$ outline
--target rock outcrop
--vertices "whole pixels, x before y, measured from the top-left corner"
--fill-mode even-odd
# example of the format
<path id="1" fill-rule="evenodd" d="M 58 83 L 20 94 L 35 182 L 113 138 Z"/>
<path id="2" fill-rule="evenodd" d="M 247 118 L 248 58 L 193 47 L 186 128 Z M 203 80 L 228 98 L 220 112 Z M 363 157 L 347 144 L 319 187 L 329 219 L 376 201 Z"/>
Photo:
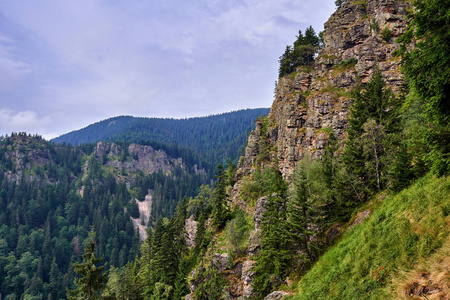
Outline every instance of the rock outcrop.
<path id="1" fill-rule="evenodd" d="M 120 146 L 114 143 L 109 144 L 102 142 L 98 142 L 94 153 L 97 158 L 104 158 L 104 163 L 108 166 L 119 169 L 123 169 L 128 172 L 141 171 L 147 174 L 160 171 L 160 170 L 164 173 L 172 172 L 175 166 L 179 166 L 184 169 L 185 167 L 181 158 L 170 158 L 163 150 L 155 150 L 154 147 L 135 144 L 129 145 L 127 151 L 130 155 L 129 159 L 123 161 L 118 158 L 123 153 L 124 149 Z"/>
<path id="2" fill-rule="evenodd" d="M 243 295 L 242 295 L 244 299 L 250 299 L 253 294 L 252 291 L 253 289 L 251 284 L 253 280 L 254 272 L 252 269 L 255 266 L 256 262 L 251 260 L 248 260 L 243 263 L 242 274 L 241 278 L 243 283 Z"/>
<path id="3" fill-rule="evenodd" d="M 275 98 L 265 125 L 262 121 L 257 121 L 256 128 L 249 137 L 245 154 L 240 163 L 238 176 L 251 173 L 261 154 L 261 144 L 265 143 L 270 152 L 269 161 L 277 160 L 279 168 L 285 178 L 289 178 L 295 167 L 307 151 L 314 157 L 320 157 L 331 131 L 342 141 L 346 138 L 347 119 L 351 102 L 350 92 L 358 82 L 368 82 L 376 66 L 380 69 L 387 83 L 394 91 L 398 91 L 403 81 L 398 59 L 391 54 L 399 46 L 394 42 L 406 30 L 408 5 L 405 1 L 381 0 L 353 1 L 349 0 L 343 3 L 342 7 L 335 12 L 325 24 L 323 38 L 325 46 L 320 52 L 313 65 L 309 67 L 300 67 L 293 73 L 279 79 Z"/>
<path id="4" fill-rule="evenodd" d="M 189 248 L 191 248 L 195 246 L 195 239 L 197 231 L 197 224 L 198 222 L 194 220 L 194 215 L 193 215 L 189 217 L 191 218 L 186 219 L 185 225 L 186 235 L 186 243 Z"/>

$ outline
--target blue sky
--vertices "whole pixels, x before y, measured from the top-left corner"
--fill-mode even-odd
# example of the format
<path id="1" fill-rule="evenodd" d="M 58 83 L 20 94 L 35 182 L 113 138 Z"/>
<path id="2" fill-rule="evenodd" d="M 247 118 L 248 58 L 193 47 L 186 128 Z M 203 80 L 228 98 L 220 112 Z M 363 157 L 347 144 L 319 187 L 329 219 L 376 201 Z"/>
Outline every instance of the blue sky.
<path id="1" fill-rule="evenodd" d="M 323 30 L 323 24 L 335 10 L 334 0 L 177 0 L 76 0 L 0 0 L 0 135 L 21 131 L 40 134 L 48 138 L 81 128 L 100 120 L 119 115 L 180 118 L 207 115 L 247 108 L 270 107 L 273 99 L 274 82 L 277 78 L 278 60 L 286 45 L 292 44 L 298 31 L 312 25 L 317 32 Z"/>

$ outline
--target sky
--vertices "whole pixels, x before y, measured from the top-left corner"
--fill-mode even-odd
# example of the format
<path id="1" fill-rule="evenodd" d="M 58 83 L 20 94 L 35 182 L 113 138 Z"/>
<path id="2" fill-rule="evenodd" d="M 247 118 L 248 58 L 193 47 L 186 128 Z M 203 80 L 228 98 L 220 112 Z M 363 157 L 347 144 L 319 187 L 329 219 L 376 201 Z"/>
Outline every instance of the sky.
<path id="1" fill-rule="evenodd" d="M 248 108 L 271 107 L 274 94 L 274 87 L 278 72 L 278 59 L 287 45 L 292 44 L 298 31 L 312 25 L 317 33 L 323 29 L 323 24 L 335 10 L 334 0 L 91 0 L 0 0 L 0 135 L 23 131 L 49 139 L 111 117 L 122 115 L 180 118 L 203 116 Z"/>

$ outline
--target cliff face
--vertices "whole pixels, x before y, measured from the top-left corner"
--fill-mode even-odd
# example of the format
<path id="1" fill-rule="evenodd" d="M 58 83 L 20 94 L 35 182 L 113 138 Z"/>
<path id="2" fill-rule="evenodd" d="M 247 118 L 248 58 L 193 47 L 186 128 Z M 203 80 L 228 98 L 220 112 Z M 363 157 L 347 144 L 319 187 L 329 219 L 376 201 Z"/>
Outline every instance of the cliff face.
<path id="1" fill-rule="evenodd" d="M 232 202 L 252 214 L 256 225 L 247 248 L 248 259 L 243 265 L 253 265 L 252 255 L 256 253 L 260 246 L 258 237 L 262 231 L 258 228 L 263 214 L 266 197 L 259 198 L 254 208 L 247 205 L 243 198 L 247 177 L 253 173 L 258 167 L 271 166 L 277 167 L 285 179 L 289 182 L 295 168 L 307 152 L 314 158 L 320 158 L 332 131 L 342 144 L 346 138 L 347 120 L 352 102 L 351 92 L 358 84 L 368 82 L 376 68 L 380 69 L 387 84 L 393 91 L 398 93 L 403 83 L 399 58 L 393 57 L 392 52 L 399 47 L 395 40 L 407 29 L 407 10 L 409 6 L 405 0 L 348 0 L 333 14 L 325 24 L 325 30 L 323 34 L 324 47 L 317 56 L 313 65 L 300 67 L 294 72 L 279 79 L 275 98 L 267 119 L 257 120 L 255 130 L 249 135 L 244 156 L 240 160 L 236 175 L 238 180 L 230 191 Z M 241 281 L 244 296 L 251 296 L 253 275 L 243 269 Z M 339 233 L 341 227 L 333 227 L 326 236 L 331 240 Z"/>
<path id="2" fill-rule="evenodd" d="M 323 36 L 325 47 L 321 50 L 312 66 L 298 68 L 295 72 L 279 79 L 276 95 L 266 122 L 258 121 L 255 130 L 250 134 L 245 155 L 241 161 L 238 174 L 242 175 L 251 173 L 252 169 L 261 159 L 263 144 L 272 163 L 277 160 L 279 169 L 285 178 L 289 178 L 297 164 L 308 151 L 312 157 L 320 157 L 331 131 L 342 141 L 346 138 L 347 118 L 351 101 L 350 92 L 358 82 L 367 82 L 373 73 L 376 65 L 381 70 L 387 83 L 394 91 L 398 91 L 403 81 L 398 59 L 391 54 L 399 47 L 394 41 L 406 30 L 408 4 L 404 1 L 382 0 L 352 1 L 348 0 L 336 11 L 325 24 Z"/>
<path id="3" fill-rule="evenodd" d="M 163 150 L 155 150 L 153 147 L 134 144 L 129 145 L 127 151 L 130 157 L 125 161 L 118 160 L 123 150 L 120 146 L 114 143 L 108 144 L 104 142 L 98 142 L 94 152 L 95 156 L 99 159 L 103 157 L 106 157 L 105 165 L 119 170 L 123 169 L 129 172 L 141 171 L 145 174 L 152 174 L 150 173 L 161 171 L 165 174 L 169 174 L 174 170 L 174 166 L 180 166 L 184 171 L 186 168 L 181 158 L 177 158 L 177 159 L 169 157 Z"/>

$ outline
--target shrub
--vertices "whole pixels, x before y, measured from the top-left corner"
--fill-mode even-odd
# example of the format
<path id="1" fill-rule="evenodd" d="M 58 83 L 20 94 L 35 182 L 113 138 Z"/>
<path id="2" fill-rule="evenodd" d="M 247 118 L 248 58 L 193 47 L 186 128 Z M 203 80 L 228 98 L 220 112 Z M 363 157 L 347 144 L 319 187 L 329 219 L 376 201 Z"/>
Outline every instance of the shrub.
<path id="1" fill-rule="evenodd" d="M 387 42 L 391 39 L 392 35 L 392 31 L 387 27 L 386 26 L 382 32 L 382 39 L 386 41 Z"/>

